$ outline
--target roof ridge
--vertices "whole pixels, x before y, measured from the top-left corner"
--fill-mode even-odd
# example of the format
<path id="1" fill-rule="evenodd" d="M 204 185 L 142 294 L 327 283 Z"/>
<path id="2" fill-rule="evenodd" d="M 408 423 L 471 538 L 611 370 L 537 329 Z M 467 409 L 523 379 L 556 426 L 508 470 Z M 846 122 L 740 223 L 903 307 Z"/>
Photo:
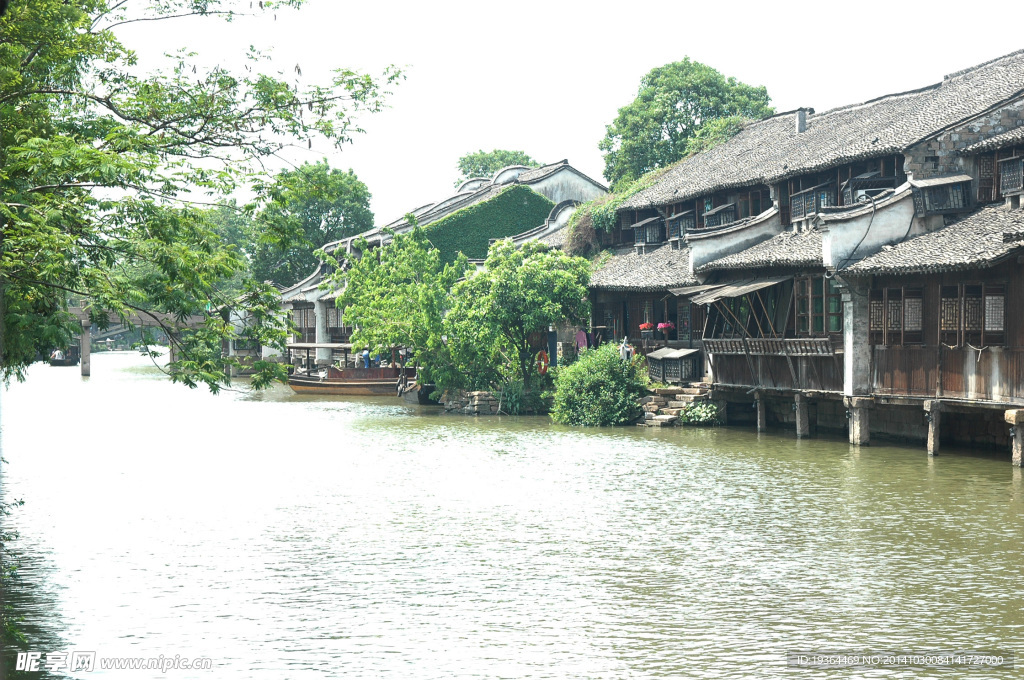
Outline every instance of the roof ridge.
<path id="1" fill-rule="evenodd" d="M 1013 57 L 1024 55 L 1024 49 L 1020 49 L 994 58 L 976 65 L 959 70 L 944 76 L 944 82 L 964 75 L 995 63 L 996 62 Z"/>

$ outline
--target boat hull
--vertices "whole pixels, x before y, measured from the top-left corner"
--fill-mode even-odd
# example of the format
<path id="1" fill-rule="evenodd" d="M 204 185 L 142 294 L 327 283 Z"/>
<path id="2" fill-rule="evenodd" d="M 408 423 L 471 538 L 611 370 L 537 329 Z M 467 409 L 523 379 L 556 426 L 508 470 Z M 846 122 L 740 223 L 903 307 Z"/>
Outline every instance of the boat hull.
<path id="1" fill-rule="evenodd" d="M 404 379 L 398 368 L 352 368 L 340 369 L 331 365 L 324 373 L 311 374 L 305 373 L 294 373 L 289 377 L 288 384 L 296 393 L 313 394 L 365 396 L 398 396 L 398 384 Z M 415 379 L 413 372 L 407 369 L 405 380 Z"/>
<path id="2" fill-rule="evenodd" d="M 354 380 L 350 381 L 328 380 L 321 381 L 314 378 L 304 378 L 290 377 L 287 384 L 297 393 L 306 394 L 365 396 L 395 396 L 397 392 L 397 380 L 365 381 Z"/>

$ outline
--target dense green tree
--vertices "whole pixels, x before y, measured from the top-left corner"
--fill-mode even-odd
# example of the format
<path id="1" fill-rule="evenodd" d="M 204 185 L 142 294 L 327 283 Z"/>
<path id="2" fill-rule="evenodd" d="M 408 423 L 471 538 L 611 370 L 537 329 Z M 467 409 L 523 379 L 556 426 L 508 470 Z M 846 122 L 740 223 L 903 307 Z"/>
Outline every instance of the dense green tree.
<path id="1" fill-rule="evenodd" d="M 359 180 L 352 170 L 331 169 L 325 160 L 317 163 L 306 163 L 294 169 L 282 171 L 271 181 L 257 185 L 257 193 L 266 205 L 255 215 L 247 247 L 253 277 L 259 281 L 269 281 L 280 286 L 291 285 L 308 275 L 319 262 L 315 251 L 328 243 L 372 229 L 374 217 L 369 205 L 371 196 L 365 184 Z"/>
<path id="2" fill-rule="evenodd" d="M 442 339 L 442 320 L 451 303 L 451 289 L 465 273 L 467 262 L 464 256 L 458 257 L 454 263 L 443 263 L 438 250 L 432 247 L 421 228 L 415 226 L 411 231 L 396 235 L 383 247 L 371 249 L 365 240 L 358 241 L 355 246 L 362 256 L 350 258 L 343 266 L 328 255 L 322 256 L 337 267 L 327 285 L 343 290 L 336 303 L 347 323 L 355 327 L 351 340 L 356 351 L 367 348 L 373 353 L 388 355 L 393 348 L 405 347 L 411 350 L 420 366 L 420 374 L 424 381 L 431 382 L 435 373 L 448 363 L 447 352 Z M 408 214 L 405 218 L 415 225 L 415 218 Z"/>
<path id="3" fill-rule="evenodd" d="M 461 176 L 453 183 L 457 187 L 468 179 L 476 177 L 491 177 L 500 169 L 513 165 L 537 166 L 542 165 L 523 151 L 495 149 L 489 152 L 481 150 L 474 153 L 468 153 L 460 158 L 457 166 Z"/>
<path id="4" fill-rule="evenodd" d="M 401 75 L 389 69 L 381 79 L 342 69 L 327 84 L 302 89 L 266 71 L 265 59 L 253 49 L 246 71 L 236 74 L 219 67 L 205 68 L 184 50 L 161 73 L 139 76 L 135 54 L 119 41 L 112 28 L 126 23 L 218 14 L 230 17 L 234 7 L 251 8 L 245 0 L 157 0 L 142 4 L 111 0 L 13 0 L 0 24 L 0 375 L 20 377 L 39 350 L 66 343 L 76 324 L 65 311 L 69 294 L 87 299 L 97 320 L 161 312 L 181 317 L 206 314 L 207 323 L 180 339 L 180 360 L 170 366 L 171 377 L 188 385 L 204 383 L 213 389 L 227 381 L 231 361 L 220 357 L 221 341 L 242 333 L 264 344 L 280 344 L 287 336 L 273 289 L 249 278 L 234 299 L 222 295 L 222 282 L 245 268 L 245 257 L 220 239 L 203 202 L 217 204 L 239 185 L 251 183 L 263 159 L 296 142 L 320 137 L 339 145 L 352 139 L 358 114 L 381 109 L 388 85 Z M 273 366 L 260 365 L 256 385 L 280 375 Z M 262 0 L 256 13 L 302 2 Z M 226 320 L 233 314 L 248 323 L 242 332 Z M 271 235 L 286 243 L 292 233 L 283 228 Z"/>
<path id="5" fill-rule="evenodd" d="M 604 176 L 615 185 L 637 179 L 653 169 L 666 166 L 684 157 L 690 141 L 702 127 L 717 119 L 733 116 L 757 119 L 773 114 L 766 88 L 747 85 L 731 77 L 727 78 L 711 67 L 684 57 L 684 60 L 653 69 L 642 79 L 637 96 L 632 103 L 619 109 L 617 117 L 606 129 L 606 136 L 599 144 L 605 159 Z"/>
<path id="6" fill-rule="evenodd" d="M 499 377 L 521 381 L 527 390 L 531 388 L 535 372 L 529 337 L 534 333 L 547 331 L 550 325 L 563 323 L 585 324 L 590 314 L 587 286 L 590 274 L 590 263 L 584 258 L 570 256 L 538 242 L 527 242 L 519 249 L 505 238 L 492 245 L 482 269 L 456 285 L 452 292 L 453 306 L 444 321 L 444 329 L 456 371 L 467 376 L 480 375 L 481 370 L 492 370 L 491 380 Z"/>

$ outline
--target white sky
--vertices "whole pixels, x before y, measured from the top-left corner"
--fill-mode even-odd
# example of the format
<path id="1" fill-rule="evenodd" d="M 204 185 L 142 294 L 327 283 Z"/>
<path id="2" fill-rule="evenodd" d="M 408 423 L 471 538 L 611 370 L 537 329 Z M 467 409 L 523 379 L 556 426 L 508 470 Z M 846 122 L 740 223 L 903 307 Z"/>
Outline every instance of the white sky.
<path id="1" fill-rule="evenodd" d="M 366 133 L 340 152 L 325 145 L 290 155 L 291 162 L 314 161 L 326 155 L 333 167 L 352 168 L 370 189 L 377 224 L 387 222 L 422 204 L 439 201 L 452 193 L 458 157 L 468 152 L 498 148 L 523 150 L 544 163 L 564 159 L 602 183 L 603 160 L 596 146 L 619 108 L 633 100 L 641 77 L 652 68 L 688 56 L 751 85 L 765 85 L 779 112 L 807 105 L 819 111 L 937 82 L 945 75 L 1024 47 L 1016 33 L 1024 14 L 1019 4 L 988 2 L 973 12 L 970 4 L 942 2 L 857 2 L 796 4 L 787 2 L 560 2 L 440 2 L 309 0 L 303 10 L 232 22 L 191 19 L 156 29 L 158 23 L 120 32 L 122 39 L 145 56 L 187 46 L 226 66 L 240 64 L 249 44 L 271 49 L 276 63 L 289 75 L 300 64 L 304 83 L 322 82 L 331 68 L 348 67 L 378 73 L 390 63 L 407 67 L 408 79 L 395 88 L 390 109 L 362 120 Z"/>

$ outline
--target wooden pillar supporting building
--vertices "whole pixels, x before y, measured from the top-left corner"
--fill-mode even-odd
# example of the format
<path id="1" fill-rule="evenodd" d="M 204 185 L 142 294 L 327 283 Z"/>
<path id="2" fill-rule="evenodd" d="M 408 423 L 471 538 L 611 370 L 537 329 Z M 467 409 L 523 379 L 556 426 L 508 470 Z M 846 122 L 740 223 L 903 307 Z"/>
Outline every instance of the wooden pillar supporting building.
<path id="1" fill-rule="evenodd" d="M 870 441 L 870 410 L 874 405 L 874 399 L 867 397 L 846 397 L 846 406 L 848 410 L 849 443 L 855 445 L 868 445 Z"/>
<path id="2" fill-rule="evenodd" d="M 1005 421 L 1011 426 L 1012 464 L 1017 467 L 1024 467 L 1024 409 L 1014 409 L 1005 411 Z"/>
<path id="3" fill-rule="evenodd" d="M 798 393 L 795 396 L 796 428 L 796 433 L 799 438 L 810 436 L 809 415 L 808 404 L 805 395 Z"/>
<path id="4" fill-rule="evenodd" d="M 80 339 L 80 370 L 81 376 L 86 377 L 91 375 L 91 323 L 87 320 L 82 320 L 82 331 Z"/>
<path id="5" fill-rule="evenodd" d="M 941 402 L 936 400 L 928 400 L 924 402 L 924 408 L 926 412 L 929 423 L 927 439 L 927 449 L 928 455 L 933 456 L 938 455 L 940 447 L 941 416 L 942 406 Z"/>
<path id="6" fill-rule="evenodd" d="M 764 395 L 760 390 L 755 393 L 755 402 L 757 418 L 757 431 L 762 432 L 766 431 L 766 407 Z"/>

